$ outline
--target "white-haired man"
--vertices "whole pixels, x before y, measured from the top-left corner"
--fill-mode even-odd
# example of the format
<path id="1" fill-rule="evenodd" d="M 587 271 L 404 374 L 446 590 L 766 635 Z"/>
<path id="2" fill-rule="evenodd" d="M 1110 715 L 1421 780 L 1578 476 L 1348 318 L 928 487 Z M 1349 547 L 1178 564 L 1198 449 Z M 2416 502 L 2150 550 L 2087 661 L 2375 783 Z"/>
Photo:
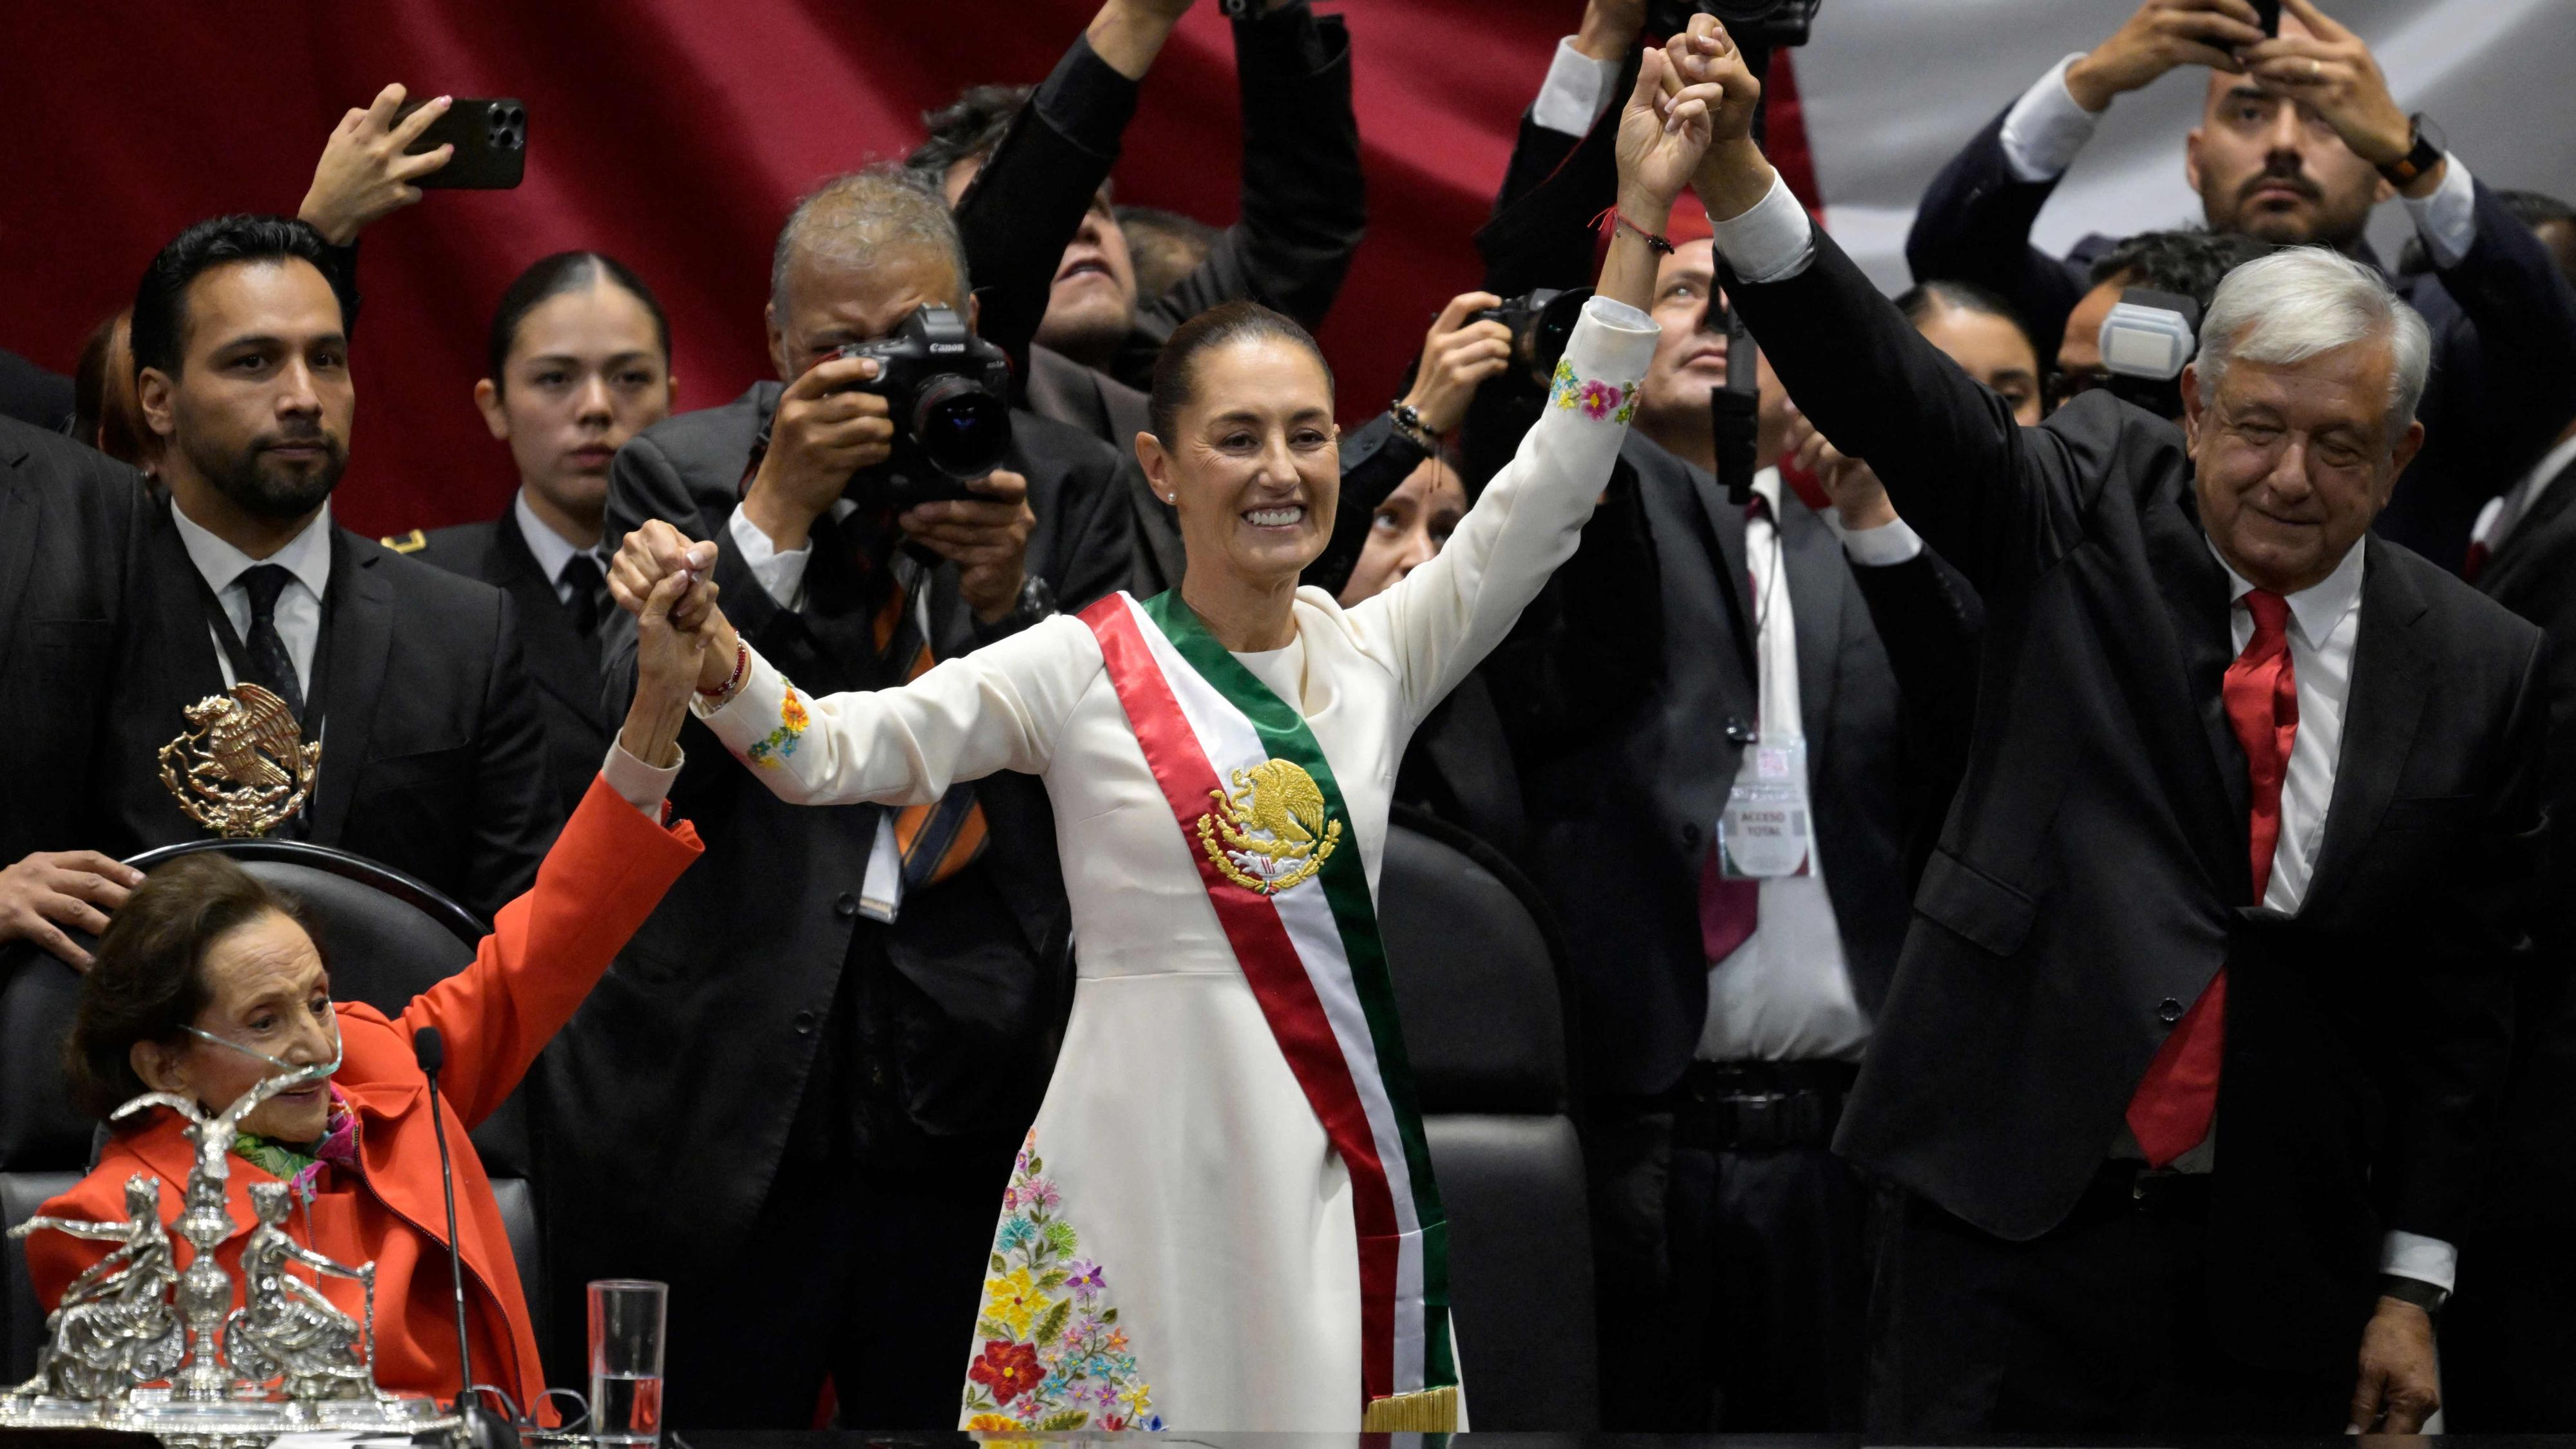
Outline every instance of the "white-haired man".
<path id="1" fill-rule="evenodd" d="M 1741 285 L 1730 292 L 1801 408 L 1841 449 L 1872 461 L 1904 516 L 1984 594 L 1988 616 L 1972 762 L 1916 901 L 1917 914 L 1836 1147 L 1909 1193 L 1881 1282 L 1876 1416 L 1904 1432 L 2417 1429 L 2439 1399 L 2430 1319 L 2453 1275 L 2453 1241 L 2506 1047 L 2510 979 L 2524 944 L 2522 901 L 2541 822 L 2536 785 L 2545 718 L 2537 631 L 2369 528 L 2420 443 L 2427 330 L 2372 271 L 2319 248 L 2290 251 L 2237 269 L 2211 304 L 2180 427 L 2096 393 L 2029 429 L 1919 337 L 1789 197 L 1746 133 L 1757 86 L 1708 16 L 1674 43 L 1683 73 L 1727 83 L 1716 143 L 1696 182 Z"/>

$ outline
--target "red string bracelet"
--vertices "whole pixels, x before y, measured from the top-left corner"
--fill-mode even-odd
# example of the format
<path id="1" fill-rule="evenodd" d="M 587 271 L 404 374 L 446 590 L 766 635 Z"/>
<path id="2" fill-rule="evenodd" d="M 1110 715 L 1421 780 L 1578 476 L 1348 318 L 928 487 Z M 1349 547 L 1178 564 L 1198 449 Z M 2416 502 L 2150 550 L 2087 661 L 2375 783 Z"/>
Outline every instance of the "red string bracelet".
<path id="1" fill-rule="evenodd" d="M 1623 227 L 1635 234 L 1656 254 L 1670 254 L 1675 250 L 1674 245 L 1667 236 L 1646 230 L 1628 219 L 1614 205 L 1597 214 L 1589 225 L 1597 232 L 1605 218 L 1612 223 L 1614 235 L 1617 228 Z"/>

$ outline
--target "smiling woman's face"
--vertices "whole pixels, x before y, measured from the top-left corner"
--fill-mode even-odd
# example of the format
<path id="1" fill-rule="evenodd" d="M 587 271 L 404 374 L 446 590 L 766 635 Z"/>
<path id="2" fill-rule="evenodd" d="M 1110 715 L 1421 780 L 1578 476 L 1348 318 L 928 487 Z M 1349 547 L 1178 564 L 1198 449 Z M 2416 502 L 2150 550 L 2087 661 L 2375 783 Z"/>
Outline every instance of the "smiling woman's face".
<path id="1" fill-rule="evenodd" d="M 1139 453 L 1154 489 L 1177 507 L 1191 571 L 1210 566 L 1258 584 L 1293 578 L 1319 555 L 1332 532 L 1340 473 L 1331 384 L 1319 359 L 1302 345 L 1277 336 L 1256 335 L 1214 345 L 1193 360 L 1189 401 L 1178 414 L 1169 443 L 1141 434 Z"/>
<path id="2" fill-rule="evenodd" d="M 136 1073 L 153 1088 L 193 1099 L 211 1114 L 223 1110 L 277 1069 L 250 1053 L 266 1054 L 299 1067 L 332 1060 L 338 1041 L 327 970 L 310 937 L 293 920 L 267 911 L 215 938 L 206 948 L 199 967 L 209 1000 L 190 1025 L 234 1047 L 190 1035 L 177 1044 L 138 1042 L 131 1051 Z M 316 1083 L 270 1098 L 241 1122 L 241 1129 L 282 1142 L 305 1143 L 323 1135 L 328 1113 L 328 1083 Z"/>

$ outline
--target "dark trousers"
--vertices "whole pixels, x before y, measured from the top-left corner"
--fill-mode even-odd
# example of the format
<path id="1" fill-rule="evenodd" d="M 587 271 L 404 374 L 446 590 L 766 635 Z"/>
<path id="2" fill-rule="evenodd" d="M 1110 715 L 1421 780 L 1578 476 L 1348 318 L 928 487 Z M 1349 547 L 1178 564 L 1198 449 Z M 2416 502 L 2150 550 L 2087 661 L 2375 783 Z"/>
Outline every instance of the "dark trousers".
<path id="1" fill-rule="evenodd" d="M 1907 1435 L 2264 1433 L 2333 1435 L 2345 1425 L 2353 1381 L 2256 1369 L 2231 1360 L 2214 1341 L 2207 1289 L 2207 1180 L 2144 1173 L 2136 1164 L 2108 1164 L 2066 1222 L 2033 1241 L 2015 1243 L 1984 1233 L 1916 1196 L 1889 1214 L 1873 1292 L 1870 1433 Z"/>
<path id="2" fill-rule="evenodd" d="M 1820 1065 L 1787 1070 L 1822 1108 L 1795 1124 L 1753 1123 L 1721 1109 L 1712 1123 L 1703 1071 L 1654 1109 L 1596 1112 L 1591 1137 L 1605 1429 L 1651 1432 L 1804 1433 L 1857 1431 L 1862 1425 L 1866 1365 L 1871 1191 L 1859 1174 L 1825 1147 L 1849 1070 Z M 1756 1095 L 1770 1097 L 1789 1084 L 1764 1082 Z"/>
<path id="3" fill-rule="evenodd" d="M 990 1183 L 895 1181 L 885 1174 L 862 1175 L 844 1163 L 788 1161 L 734 1260 L 717 1271 L 672 1284 L 666 1369 L 667 1419 L 676 1428 L 805 1429 L 812 1424 L 824 1379 L 834 1382 L 841 1423 L 871 1430 L 952 1430 L 955 1426 L 1007 1160 Z"/>

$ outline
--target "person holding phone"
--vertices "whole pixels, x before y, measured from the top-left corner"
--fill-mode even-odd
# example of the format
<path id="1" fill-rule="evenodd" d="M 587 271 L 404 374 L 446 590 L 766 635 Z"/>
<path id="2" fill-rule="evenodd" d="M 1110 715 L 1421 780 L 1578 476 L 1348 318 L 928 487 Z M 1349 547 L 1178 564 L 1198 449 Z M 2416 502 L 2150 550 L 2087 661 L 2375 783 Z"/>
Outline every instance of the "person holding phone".
<path id="1" fill-rule="evenodd" d="M 2427 276 L 2390 279 L 2403 297 L 2434 324 L 2437 355 L 2424 413 L 2429 439 L 2377 531 L 2453 569 L 2461 567 L 2479 506 L 2538 460 L 2576 404 L 2576 297 L 2530 229 L 2452 154 L 2435 119 L 2400 106 L 2368 45 L 2310 0 L 2148 0 L 2095 49 L 2064 58 L 1955 156 L 1927 188 L 1906 248 L 1915 278 L 1975 281 L 2005 296 L 2043 342 L 2055 338 L 2090 287 L 2089 267 L 2116 239 L 2089 235 L 2062 261 L 2030 246 L 2030 226 L 2116 99 L 2183 67 L 2207 68 L 2200 122 L 2182 138 L 2184 170 L 2210 228 L 2271 243 L 2327 245 L 2386 274 L 2364 233 L 2377 204 L 2400 200 L 2435 267 Z"/>

